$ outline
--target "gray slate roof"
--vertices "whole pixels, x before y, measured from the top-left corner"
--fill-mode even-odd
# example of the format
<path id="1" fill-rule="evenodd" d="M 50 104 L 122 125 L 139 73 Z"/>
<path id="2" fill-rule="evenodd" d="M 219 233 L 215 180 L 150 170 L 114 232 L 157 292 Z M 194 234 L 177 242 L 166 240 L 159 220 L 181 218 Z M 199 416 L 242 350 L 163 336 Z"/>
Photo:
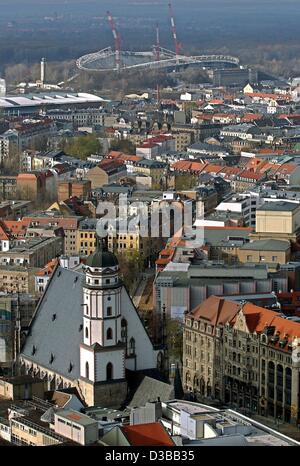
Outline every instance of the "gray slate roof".
<path id="1" fill-rule="evenodd" d="M 259 211 L 293 211 L 300 207 L 298 203 L 287 202 L 285 201 L 279 201 L 277 202 L 266 202 L 256 210 Z"/>
<path id="2" fill-rule="evenodd" d="M 270 251 L 286 251 L 291 248 L 290 247 L 290 243 L 287 241 L 281 240 L 268 239 L 264 240 L 259 240 L 248 243 L 242 246 L 241 249 L 257 251 L 263 251 L 261 250 Z"/>
<path id="3" fill-rule="evenodd" d="M 84 275 L 80 273 L 58 267 L 54 272 L 49 282 L 47 290 L 40 302 L 30 327 L 30 333 L 25 342 L 21 355 L 27 359 L 72 380 L 79 378 L 80 374 L 80 370 L 79 347 L 82 341 L 82 330 L 79 330 L 82 323 L 82 283 Z M 55 356 L 51 365 L 50 361 L 51 353 Z M 70 366 L 70 362 L 73 366 L 71 372 L 69 372 Z M 33 346 L 37 349 L 32 355 Z M 55 320 L 52 320 L 55 313 Z"/>
<path id="4" fill-rule="evenodd" d="M 174 398 L 174 389 L 173 385 L 167 384 L 158 380 L 146 376 L 141 383 L 135 393 L 134 396 L 129 405 L 131 407 L 138 407 L 145 406 L 147 402 L 152 401 L 157 401 L 159 396 L 161 401 L 166 401 Z"/>

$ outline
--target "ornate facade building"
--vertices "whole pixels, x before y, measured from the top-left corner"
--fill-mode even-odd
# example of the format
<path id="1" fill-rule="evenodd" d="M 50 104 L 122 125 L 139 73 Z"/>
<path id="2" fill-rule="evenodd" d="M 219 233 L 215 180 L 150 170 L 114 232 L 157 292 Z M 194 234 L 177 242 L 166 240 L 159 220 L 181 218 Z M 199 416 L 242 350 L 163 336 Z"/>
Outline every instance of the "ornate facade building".
<path id="1" fill-rule="evenodd" d="M 31 323 L 28 335 L 20 356 L 20 362 L 23 372 L 42 378 L 49 389 L 75 387 L 87 405 L 120 406 L 127 398 L 127 373 L 162 368 L 163 362 L 163 350 L 155 349 L 143 324 L 119 276 L 119 266 L 115 255 L 109 251 L 103 241 L 98 240 L 96 250 L 88 259 L 82 272 L 68 270 L 58 266 L 53 273 Z"/>
<path id="2" fill-rule="evenodd" d="M 248 303 L 239 303 L 212 296 L 190 313 L 185 314 L 183 348 L 183 378 L 185 391 L 193 394 L 198 398 L 211 398 L 234 406 L 245 411 L 275 418 L 287 422 L 299 423 L 300 415 L 299 384 L 300 350 L 297 345 L 300 340 L 300 324 L 285 318 L 276 312 Z"/>

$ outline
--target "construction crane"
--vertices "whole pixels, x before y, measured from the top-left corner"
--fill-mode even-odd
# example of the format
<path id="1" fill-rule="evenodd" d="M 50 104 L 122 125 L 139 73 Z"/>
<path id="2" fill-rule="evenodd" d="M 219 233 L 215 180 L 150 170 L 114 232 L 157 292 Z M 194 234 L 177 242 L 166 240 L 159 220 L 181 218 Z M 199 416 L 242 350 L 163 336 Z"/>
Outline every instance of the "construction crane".
<path id="1" fill-rule="evenodd" d="M 171 22 L 172 32 L 174 41 L 176 56 L 176 62 L 178 65 L 179 61 L 179 57 L 181 54 L 182 46 L 179 42 L 177 38 L 177 33 L 172 4 L 170 1 L 168 5 L 169 7 L 169 11 Z"/>
<path id="2" fill-rule="evenodd" d="M 160 50 L 161 52 L 160 45 L 160 35 L 159 26 L 157 22 L 156 31 L 156 59 L 158 63 L 160 60 Z M 157 101 L 158 107 L 160 104 L 160 86 L 158 81 L 157 83 Z"/>
<path id="3" fill-rule="evenodd" d="M 156 30 L 156 60 L 159 61 L 160 61 L 160 35 L 159 26 L 157 23 Z"/>
<path id="4" fill-rule="evenodd" d="M 108 20 L 110 24 L 114 39 L 115 43 L 115 54 L 116 68 L 118 72 L 121 70 L 121 37 L 118 31 L 117 30 L 115 22 L 110 12 L 108 10 L 107 12 Z"/>

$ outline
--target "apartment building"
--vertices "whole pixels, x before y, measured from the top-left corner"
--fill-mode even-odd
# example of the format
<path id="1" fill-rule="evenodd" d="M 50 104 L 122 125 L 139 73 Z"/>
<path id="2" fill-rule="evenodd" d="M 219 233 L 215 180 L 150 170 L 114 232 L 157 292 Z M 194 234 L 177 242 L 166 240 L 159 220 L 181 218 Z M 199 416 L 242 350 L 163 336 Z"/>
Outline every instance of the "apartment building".
<path id="1" fill-rule="evenodd" d="M 239 213 L 243 216 L 245 226 L 250 227 L 255 227 L 256 221 L 256 210 L 261 202 L 259 196 L 251 196 L 251 194 L 246 193 L 242 195 L 240 194 L 232 194 L 222 201 L 216 208 L 217 212 L 222 212 Z"/>
<path id="2" fill-rule="evenodd" d="M 24 266 L 16 265 L 6 265 L 5 262 L 0 265 L 0 292 L 11 293 L 17 292 L 24 293 L 35 293 L 35 274 L 39 269 L 35 267 L 24 268 Z"/>
<path id="3" fill-rule="evenodd" d="M 167 164 L 163 162 L 159 162 L 155 160 L 147 159 L 145 159 L 135 163 L 134 168 L 135 172 L 137 173 L 141 173 L 152 178 L 153 187 L 154 186 L 160 185 L 161 182 L 167 170 Z"/>
<path id="4" fill-rule="evenodd" d="M 46 238 L 39 237 L 31 238 L 14 245 L 7 251 L 0 251 L 0 266 L 20 266 L 28 268 L 38 268 L 42 267 L 52 259 L 63 254 L 63 246 L 64 242 L 62 237 L 58 236 Z"/>
<path id="5" fill-rule="evenodd" d="M 15 175 L 1 175 L 0 178 L 0 199 L 1 201 L 6 200 L 12 200 L 17 198 L 17 176 Z"/>
<path id="6" fill-rule="evenodd" d="M 61 110 L 55 109 L 47 111 L 47 119 L 55 121 L 71 122 L 75 127 L 86 126 L 92 126 L 97 125 L 104 126 L 105 113 L 101 109 L 91 108 L 86 109 L 79 109 Z"/>
<path id="7" fill-rule="evenodd" d="M 34 202 L 45 200 L 49 200 L 49 201 L 57 199 L 57 184 L 56 179 L 54 175 L 51 171 L 47 170 L 42 172 L 20 173 L 17 177 L 17 194 L 20 199 L 26 200 L 30 200 Z"/>
<path id="8" fill-rule="evenodd" d="M 193 143 L 194 139 L 193 133 L 191 132 L 178 131 L 174 131 L 173 130 L 172 135 L 175 140 L 175 148 L 176 152 L 180 152 L 184 151 Z"/>
<path id="9" fill-rule="evenodd" d="M 251 412 L 288 422 L 298 423 L 300 418 L 299 389 L 299 349 L 300 324 L 283 317 L 277 312 L 245 302 L 234 302 L 218 297 L 211 297 L 185 316 L 183 346 L 183 378 L 185 391 L 194 393 L 196 397 L 210 397 L 228 403 L 246 412 Z"/>
<path id="10" fill-rule="evenodd" d="M 63 436 L 57 434 L 51 429 L 47 426 L 49 425 L 44 422 L 40 421 L 40 419 L 37 415 L 33 420 L 33 416 L 27 417 L 23 415 L 17 415 L 10 420 L 11 442 L 13 445 L 22 446 L 48 446 L 61 444 L 67 441 Z"/>
<path id="11" fill-rule="evenodd" d="M 104 159 L 95 167 L 89 170 L 86 175 L 86 179 L 90 181 L 92 189 L 101 187 L 104 185 L 116 182 L 121 178 L 126 176 L 127 174 L 126 166 L 122 160 L 118 160 Z"/>
<path id="12" fill-rule="evenodd" d="M 79 443 L 81 445 L 86 445 L 95 444 L 98 440 L 99 436 L 98 427 L 98 421 L 93 419 L 86 415 L 73 410 L 60 410 L 55 413 L 54 418 L 54 428 L 56 433 L 70 439 L 75 442 Z"/>
<path id="13" fill-rule="evenodd" d="M 266 202 L 256 210 L 256 232 L 251 235 L 252 239 L 270 239 L 287 240 L 296 243 L 300 235 L 300 205 L 296 203 L 281 200 L 277 202 Z"/>
<path id="14" fill-rule="evenodd" d="M 91 189 L 91 182 L 88 180 L 83 180 L 71 179 L 69 180 L 63 180 L 58 183 L 58 202 L 62 202 L 71 197 L 76 197 L 85 200 L 87 199 Z"/>
<path id="15" fill-rule="evenodd" d="M 32 205 L 30 201 L 14 200 L 5 200 L 0 203 L 0 216 L 1 218 L 5 218 L 7 220 L 16 220 L 23 217 L 23 216 L 27 214 L 30 209 Z"/>
<path id="16" fill-rule="evenodd" d="M 27 330 L 35 310 L 38 299 L 35 296 L 28 294 L 28 290 L 26 293 L 21 293 L 22 288 L 26 290 L 26 287 L 23 282 L 19 277 L 19 283 L 21 282 L 17 288 L 18 276 L 14 283 L 15 286 L 8 287 L 8 292 L 0 292 L 0 366 L 2 374 L 10 373 L 15 355 L 16 348 L 23 339 L 24 334 Z M 17 320 L 20 325 L 20 333 L 16 333 L 16 324 Z M 9 394 L 9 390 L 5 388 L 5 392 Z M 19 294 L 12 293 L 20 290 Z M 1 392 L 1 386 L 0 389 L 0 396 Z"/>
<path id="17" fill-rule="evenodd" d="M 24 222 L 33 227 L 40 227 L 45 226 L 63 228 L 64 234 L 64 250 L 65 254 L 70 256 L 76 254 L 77 250 L 77 242 L 76 244 L 77 231 L 79 223 L 83 218 L 83 217 L 73 215 L 64 216 L 60 214 L 57 214 L 52 211 L 48 211 L 35 214 L 31 216 L 27 216 L 23 218 Z"/>
<path id="18" fill-rule="evenodd" d="M 8 138 L 1 136 L 0 137 L 0 160 L 1 162 L 9 156 L 10 150 L 10 143 L 9 138 Z"/>
<path id="19" fill-rule="evenodd" d="M 94 252 L 96 247 L 96 230 L 98 219 L 92 219 L 88 218 L 83 220 L 79 222 L 78 227 L 76 234 L 76 253 L 80 255 L 88 256 Z"/>
<path id="20" fill-rule="evenodd" d="M 291 246 L 289 241 L 281 240 L 265 239 L 267 240 L 257 240 L 243 245 L 239 248 L 238 253 L 238 258 L 240 263 L 254 262 L 258 263 L 264 262 L 269 264 L 269 268 L 273 266 L 274 268 L 279 264 L 285 264 L 289 262 L 291 258 Z"/>

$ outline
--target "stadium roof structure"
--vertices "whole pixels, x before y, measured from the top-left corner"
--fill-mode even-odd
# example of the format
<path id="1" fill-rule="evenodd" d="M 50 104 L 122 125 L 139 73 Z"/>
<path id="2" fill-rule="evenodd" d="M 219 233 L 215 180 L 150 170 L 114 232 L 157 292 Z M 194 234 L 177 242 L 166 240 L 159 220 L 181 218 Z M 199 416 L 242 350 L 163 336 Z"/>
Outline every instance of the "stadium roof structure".
<path id="1" fill-rule="evenodd" d="M 102 50 L 82 56 L 76 62 L 77 67 L 82 70 L 89 71 L 118 71 L 122 72 L 130 70 L 161 69 L 186 68 L 191 66 L 212 67 L 221 67 L 226 66 L 235 67 L 239 67 L 239 59 L 229 55 L 205 55 L 195 56 L 177 55 L 173 52 L 161 47 L 158 61 L 156 55 L 152 50 L 142 52 L 124 51 L 120 51 L 121 65 L 118 69 L 116 58 L 116 53 L 110 46 Z"/>
<path id="2" fill-rule="evenodd" d="M 92 94 L 86 93 L 55 92 L 50 92 L 46 93 L 27 94 L 20 96 L 7 96 L 0 98 L 0 109 L 9 110 L 14 110 L 24 108 L 36 107 L 53 106 L 84 104 L 100 104 L 108 101 L 102 98 Z"/>

